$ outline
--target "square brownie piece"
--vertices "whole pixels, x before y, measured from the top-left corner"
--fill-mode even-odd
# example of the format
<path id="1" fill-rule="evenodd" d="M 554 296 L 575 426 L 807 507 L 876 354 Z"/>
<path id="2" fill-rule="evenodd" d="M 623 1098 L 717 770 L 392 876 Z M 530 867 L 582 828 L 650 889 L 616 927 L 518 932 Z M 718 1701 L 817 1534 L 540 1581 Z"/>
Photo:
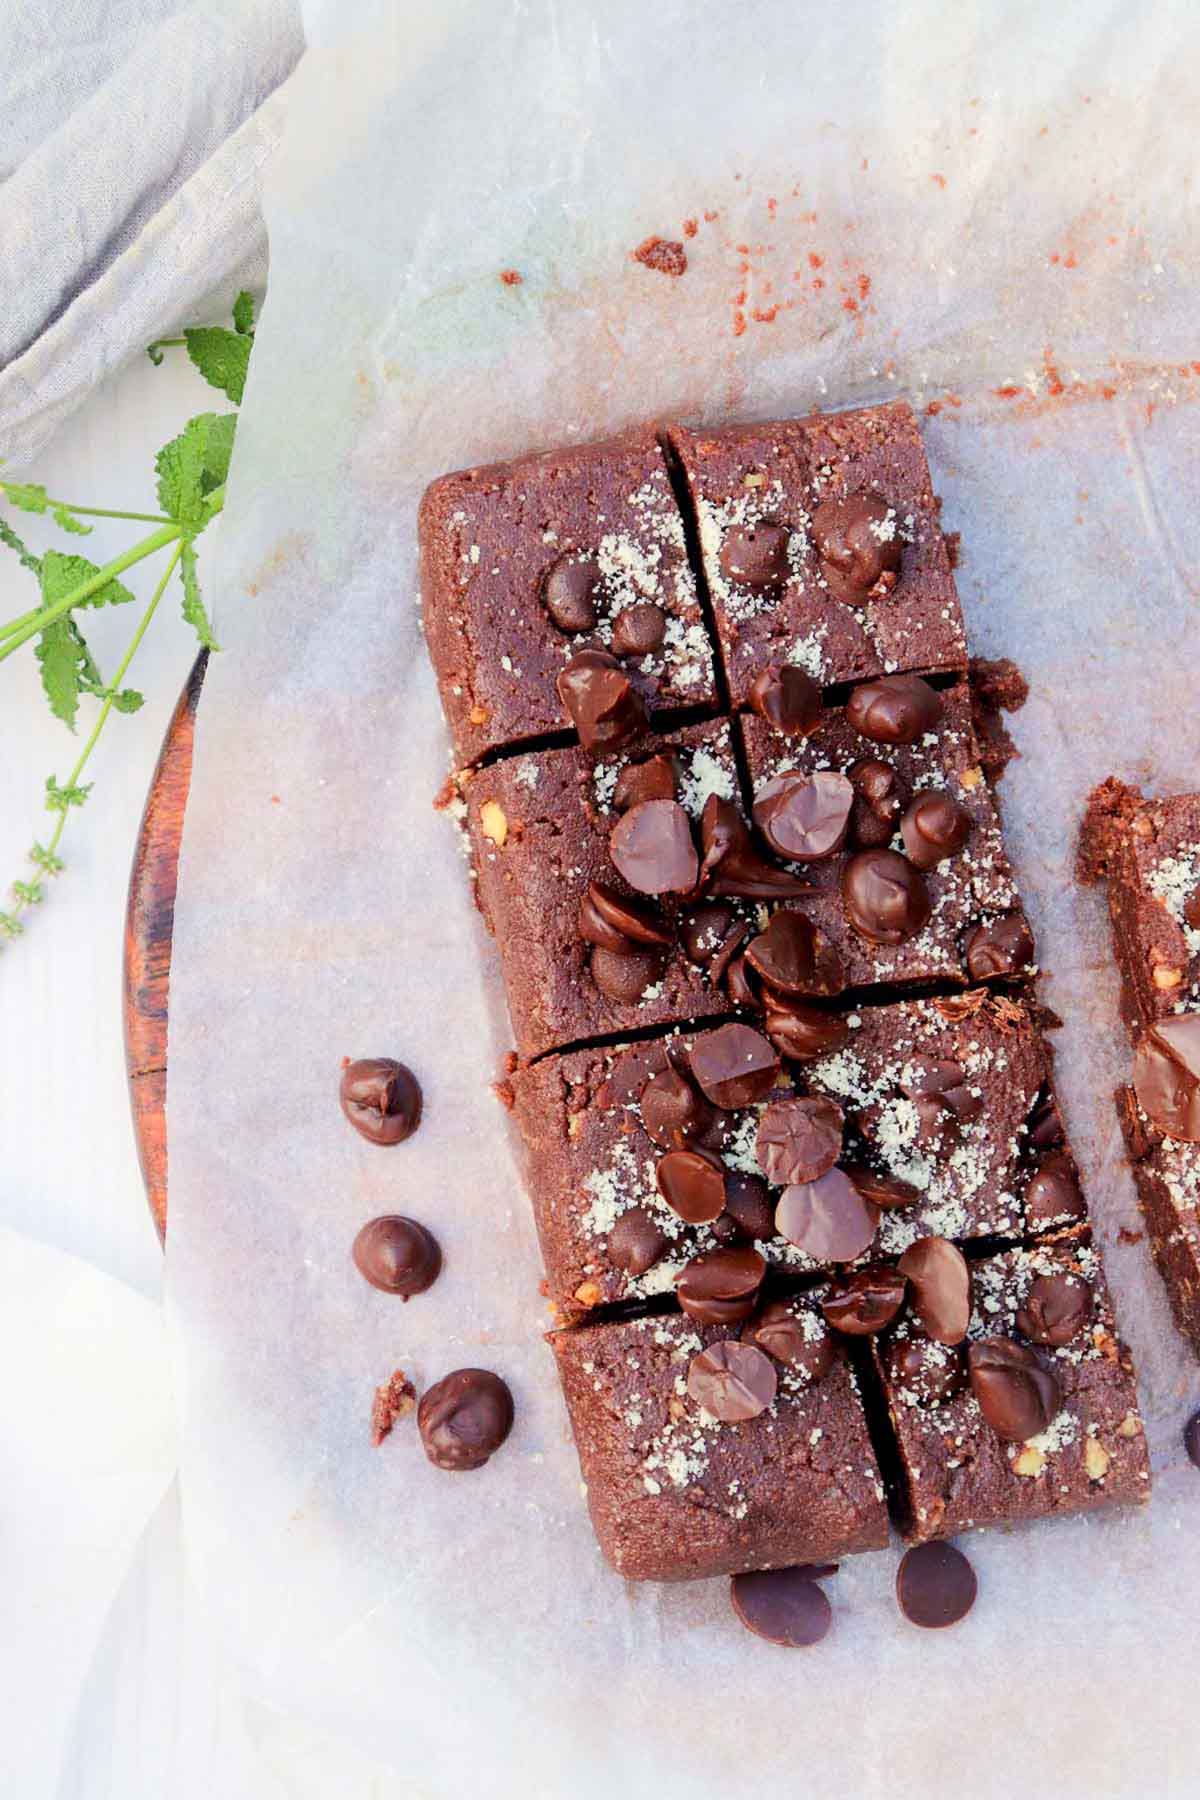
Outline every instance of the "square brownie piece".
<path id="1" fill-rule="evenodd" d="M 1168 1136 L 1145 1115 L 1131 1086 L 1117 1091 L 1118 1112 L 1152 1249 L 1178 1327 L 1200 1356 L 1200 1145 Z"/>
<path id="2" fill-rule="evenodd" d="M 1148 1454 L 1129 1352 L 1119 1339 L 1099 1253 L 1081 1230 L 1030 1248 L 1018 1249 L 971 1263 L 972 1311 L 966 1348 L 932 1342 L 908 1312 L 874 1350 L 900 1452 L 907 1510 L 904 1536 L 916 1542 L 980 1527 L 1146 1500 L 1150 1489 Z M 981 1408 L 968 1362 L 969 1346 L 999 1339 L 1019 1357 L 1037 1359 L 1043 1426 L 1026 1439 L 1000 1436 Z M 990 1377 L 1010 1433 L 1022 1420 L 1010 1374 L 1003 1366 Z"/>
<path id="3" fill-rule="evenodd" d="M 488 752 L 571 727 L 554 684 L 567 661 L 585 646 L 614 651 L 650 710 L 715 703 L 713 655 L 686 553 L 683 523 L 654 432 L 642 428 L 605 443 L 568 448 L 442 476 L 425 491 L 419 517 L 424 627 L 458 764 L 467 765 Z"/>
<path id="4" fill-rule="evenodd" d="M 696 514 L 704 573 L 712 603 L 732 703 L 747 704 L 754 678 L 773 662 L 797 662 L 823 686 L 852 681 L 883 672 L 964 670 L 968 664 L 965 631 L 918 424 L 908 404 L 897 402 L 859 411 L 706 430 L 671 427 L 668 441 L 683 470 Z"/>
<path id="5" fill-rule="evenodd" d="M 909 744 L 864 737 L 851 720 L 870 712 L 870 695 L 886 692 L 887 682 L 858 688 L 847 706 L 826 706 L 809 736 L 785 735 L 755 713 L 738 719 L 754 796 L 754 816 L 780 860 L 790 845 L 807 844 L 813 813 L 812 800 L 825 773 L 843 778 L 831 786 L 828 806 L 843 808 L 855 793 L 843 848 L 815 859 L 786 863 L 815 888 L 813 896 L 791 904 L 815 923 L 846 988 L 885 983 L 893 987 L 1016 977 L 1030 969 L 1034 947 L 1004 847 L 998 812 L 972 721 L 971 693 L 965 681 L 938 693 L 920 683 L 926 707 L 939 716 Z M 875 942 L 855 927 L 854 889 L 861 888 L 870 924 L 873 877 L 867 872 L 875 865 L 912 883 L 924 922 L 897 943 Z M 949 837 L 942 846 L 930 843 L 928 820 Z"/>
<path id="6" fill-rule="evenodd" d="M 686 1580 L 834 1558 L 887 1545 L 888 1521 L 881 1481 L 852 1369 L 821 1319 L 815 1295 L 790 1302 L 797 1331 L 827 1366 L 780 1362 L 759 1350 L 760 1364 L 775 1372 L 776 1396 L 756 1417 L 725 1423 L 698 1401 L 689 1374 L 695 1357 L 738 1333 L 696 1324 L 676 1313 L 550 1333 L 576 1442 L 593 1525 L 603 1553 L 616 1572 L 630 1580 Z"/>
<path id="7" fill-rule="evenodd" d="M 657 775 L 668 769 L 677 801 L 695 826 L 710 794 L 733 801 L 738 791 L 730 727 L 716 720 L 595 759 L 577 747 L 538 751 L 502 760 L 471 774 L 465 785 L 465 816 L 480 910 L 499 947 L 518 1055 L 527 1060 L 558 1046 L 629 1030 L 729 1012 L 729 998 L 684 952 L 674 932 L 674 920 L 686 907 L 682 895 L 647 903 L 620 875 L 610 855 L 610 835 L 621 817 L 622 781 L 652 762 Z M 638 957 L 606 962 L 606 950 L 580 936 L 580 909 L 593 882 L 630 900 L 662 924 L 668 943 L 628 946 Z"/>
<path id="8" fill-rule="evenodd" d="M 939 1235 L 958 1240 L 1043 1233 L 1077 1221 L 1085 1208 L 1053 1096 L 1051 1054 L 1033 1008 L 978 990 L 959 999 L 915 1001 L 825 1017 L 825 1050 L 806 1062 L 784 1062 L 769 1091 L 751 1103 L 719 1109 L 704 1099 L 693 1064 L 723 1028 L 676 1033 L 649 1042 L 548 1056 L 513 1077 L 516 1117 L 527 1147 L 527 1180 L 553 1301 L 566 1313 L 669 1293 L 691 1259 L 729 1245 L 753 1246 L 772 1273 L 802 1274 L 829 1268 L 838 1257 L 809 1253 L 776 1229 L 784 1183 L 760 1163 L 759 1134 L 764 1115 L 778 1104 L 805 1097 L 829 1099 L 843 1114 L 838 1165 L 901 1186 L 847 1261 L 899 1254 L 919 1236 Z M 724 1171 L 726 1209 L 708 1223 L 689 1223 L 659 1190 L 659 1160 L 681 1144 L 705 1151 Z M 772 1046 L 757 1039 L 768 1065 Z"/>

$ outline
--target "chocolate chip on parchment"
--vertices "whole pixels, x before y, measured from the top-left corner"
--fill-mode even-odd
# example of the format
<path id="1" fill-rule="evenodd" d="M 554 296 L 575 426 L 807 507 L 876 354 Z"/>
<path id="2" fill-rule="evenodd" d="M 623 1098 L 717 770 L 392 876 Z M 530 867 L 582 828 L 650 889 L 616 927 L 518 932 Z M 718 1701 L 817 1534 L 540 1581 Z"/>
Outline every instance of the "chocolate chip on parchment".
<path id="1" fill-rule="evenodd" d="M 509 1435 L 514 1417 L 512 1394 L 503 1380 L 490 1371 L 464 1367 L 447 1375 L 424 1394 L 418 1408 L 418 1427 L 427 1458 L 439 1469 L 455 1472 L 473 1470 L 483 1466 Z"/>
<path id="2" fill-rule="evenodd" d="M 435 1237 L 419 1222 L 402 1215 L 384 1215 L 367 1222 L 356 1235 L 352 1249 L 353 1260 L 360 1274 L 375 1288 L 407 1299 L 428 1289 L 436 1279 L 442 1266 L 441 1250 Z"/>
<path id="3" fill-rule="evenodd" d="M 832 1610 L 828 1598 L 808 1572 L 812 1565 L 800 1567 L 752 1571 L 732 1576 L 730 1590 L 733 1609 L 744 1626 L 756 1635 L 782 1647 L 810 1647 L 821 1641 L 830 1629 Z"/>
<path id="4" fill-rule="evenodd" d="M 351 1061 L 342 1071 L 338 1096 L 343 1113 L 356 1130 L 370 1142 L 381 1145 L 393 1145 L 403 1141 L 415 1131 L 420 1121 L 422 1105 L 421 1089 L 411 1069 L 389 1057 Z"/>
<path id="5" fill-rule="evenodd" d="M 977 1580 L 969 1561 L 955 1546 L 942 1539 L 914 1546 L 906 1551 L 899 1565 L 896 1584 L 897 1600 L 901 1611 L 910 1622 L 923 1628 L 944 1628 L 957 1623 L 972 1609 L 977 1593 Z"/>

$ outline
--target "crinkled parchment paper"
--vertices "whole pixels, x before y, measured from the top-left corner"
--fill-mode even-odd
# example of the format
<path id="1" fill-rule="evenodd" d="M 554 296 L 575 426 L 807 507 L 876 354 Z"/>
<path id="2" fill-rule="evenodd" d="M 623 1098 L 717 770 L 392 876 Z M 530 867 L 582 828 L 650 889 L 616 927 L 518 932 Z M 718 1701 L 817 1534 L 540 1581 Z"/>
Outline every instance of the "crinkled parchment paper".
<path id="1" fill-rule="evenodd" d="M 368 10 L 346 1 L 316 18 L 270 200 L 272 281 L 241 425 L 218 605 L 223 643 L 203 695 L 175 934 L 170 1050 L 171 1304 L 184 1391 L 183 1491 L 192 1570 L 256 1691 L 397 1768 L 397 1792 L 528 1796 L 717 1793 L 759 1783 L 832 1795 L 1192 1794 L 1198 1747 L 1192 1598 L 1200 1581 L 1200 1481 L 1177 1441 L 1200 1375 L 1172 1328 L 1138 1223 L 1108 1096 L 1126 1064 L 1100 898 L 1072 886 L 1074 835 L 1087 788 L 1111 769 L 1153 785 L 1196 781 L 1200 766 L 1195 571 L 1200 564 L 1200 373 L 1193 117 L 1198 31 L 1185 6 L 1040 8 L 950 4 L 708 7 L 540 0 Z M 852 1561 L 831 1584 L 837 1627 L 819 1650 L 789 1657 L 742 1632 L 722 1584 L 627 1588 L 600 1563 L 547 1350 L 534 1237 L 492 1080 L 507 1040 L 495 969 L 474 916 L 454 827 L 431 808 L 448 756 L 416 612 L 415 507 L 425 482 L 447 467 L 597 435 L 644 416 L 772 416 L 903 392 L 921 408 L 948 527 L 963 531 L 962 594 L 977 651 L 1016 656 L 1033 682 L 1004 796 L 1012 849 L 1052 977 L 1065 1099 L 1140 1375 L 1158 1475 L 1149 1511 L 976 1538 L 981 1600 L 955 1633 L 917 1634 L 895 1612 L 895 1550 Z M 410 1418 L 376 1451 L 367 1431 L 372 1388 L 399 1364 L 421 1385 L 475 1361 L 500 1369 L 516 1392 L 518 1426 L 486 1472 L 452 1479 L 426 1464 Z M 426 1086 L 426 1123 L 404 1148 L 380 1152 L 349 1132 L 335 1104 L 340 1057 L 387 1053 L 409 1060 Z M 347 1256 L 358 1224 L 390 1208 L 427 1219 L 446 1249 L 443 1279 L 408 1307 L 366 1288 Z M 690 266 L 677 281 L 630 260 L 648 233 L 684 242 Z"/>

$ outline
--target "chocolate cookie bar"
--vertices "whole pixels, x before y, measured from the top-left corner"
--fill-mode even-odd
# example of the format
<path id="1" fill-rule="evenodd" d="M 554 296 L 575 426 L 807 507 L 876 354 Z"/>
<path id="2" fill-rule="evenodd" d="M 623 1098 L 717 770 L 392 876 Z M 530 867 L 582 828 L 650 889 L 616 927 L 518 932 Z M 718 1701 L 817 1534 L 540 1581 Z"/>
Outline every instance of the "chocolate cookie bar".
<path id="1" fill-rule="evenodd" d="M 774 1314 L 760 1334 L 753 1320 L 739 1331 L 698 1325 L 676 1314 L 550 1333 L 576 1442 L 593 1524 L 605 1558 L 626 1579 L 675 1581 L 815 1561 L 885 1546 L 889 1529 L 883 1489 L 853 1373 L 818 1311 L 817 1295 L 795 1300 Z"/>
<path id="2" fill-rule="evenodd" d="M 486 753 L 571 727 L 556 684 L 569 660 L 586 647 L 617 657 L 645 707 L 654 710 L 715 703 L 713 649 L 699 609 L 680 516 L 655 434 L 643 428 L 608 442 L 564 449 L 446 475 L 430 485 L 421 503 L 419 526 L 425 631 L 459 765 L 469 764 Z"/>
<path id="3" fill-rule="evenodd" d="M 773 721 L 753 713 L 738 720 L 753 790 L 754 820 L 774 854 L 813 883 L 813 896 L 786 904 L 810 918 L 827 948 L 822 973 L 834 966 L 844 987 L 884 983 L 896 988 L 938 981 L 966 982 L 1018 977 L 1028 971 L 1035 951 L 1002 842 L 999 818 L 973 726 L 970 694 L 965 681 L 939 692 L 920 679 L 901 676 L 861 685 L 843 706 L 823 706 L 805 735 L 778 729 Z"/>
<path id="4" fill-rule="evenodd" d="M 702 431 L 672 426 L 667 439 L 683 471 L 696 514 L 702 558 L 730 694 L 735 705 L 747 704 L 755 677 L 774 662 L 797 663 L 824 687 L 891 671 L 964 671 L 967 665 L 965 631 L 918 424 L 909 405 L 897 402 L 860 411 Z"/>
<path id="5" fill-rule="evenodd" d="M 1177 1325 L 1200 1355 L 1200 1144 L 1167 1135 L 1143 1110 L 1132 1087 L 1119 1089 L 1116 1097 L 1119 1117 L 1157 1267 L 1164 1282 Z"/>
<path id="6" fill-rule="evenodd" d="M 1118 1338 L 1100 1258 L 1082 1230 L 1031 1248 L 1017 1249 L 970 1264 L 972 1306 L 966 1344 L 941 1343 L 922 1328 L 911 1290 L 909 1310 L 876 1348 L 876 1359 L 899 1449 L 903 1475 L 906 1537 L 919 1541 L 978 1527 L 1145 1500 L 1149 1492 L 1148 1456 L 1129 1353 Z"/>
<path id="7" fill-rule="evenodd" d="M 956 1240 L 1037 1235 L 1078 1221 L 1086 1210 L 1053 1095 L 1051 1054 L 1032 1006 L 976 990 L 961 997 L 864 1008 L 845 1017 L 808 1008 L 781 1058 L 774 1044 L 745 1023 L 671 1035 L 654 1041 L 547 1057 L 513 1077 L 516 1116 L 528 1149 L 528 1181 L 552 1298 L 565 1314 L 675 1291 L 686 1270 L 723 1248 L 740 1248 L 761 1282 L 770 1270 L 794 1275 L 903 1252 L 915 1239 L 932 1234 Z M 815 1190 L 815 1213 L 805 1212 L 799 1189 Z"/>

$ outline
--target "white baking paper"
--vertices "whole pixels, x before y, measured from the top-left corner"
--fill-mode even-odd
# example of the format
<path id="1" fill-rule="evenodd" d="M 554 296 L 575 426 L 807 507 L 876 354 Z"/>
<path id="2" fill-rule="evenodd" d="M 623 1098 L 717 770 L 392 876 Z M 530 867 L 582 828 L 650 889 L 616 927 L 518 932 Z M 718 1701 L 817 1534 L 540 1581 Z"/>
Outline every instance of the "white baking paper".
<path id="1" fill-rule="evenodd" d="M 1151 785 L 1195 784 L 1200 764 L 1196 613 L 1200 359 L 1193 163 L 1198 28 L 1187 7 L 977 5 L 707 6 L 538 0 L 389 8 L 317 7 L 268 204 L 273 276 L 243 413 L 219 587 L 222 641 L 203 695 L 175 930 L 170 1051 L 170 1303 L 184 1399 L 182 1493 L 191 1571 L 254 1692 L 396 1768 L 397 1793 L 537 1796 L 810 1791 L 832 1796 L 1195 1793 L 1199 1746 L 1192 1611 L 1200 1575 L 1200 1476 L 1181 1456 L 1179 1426 L 1200 1395 L 1200 1370 L 1172 1329 L 1139 1223 L 1109 1098 L 1127 1063 L 1101 900 L 1072 886 L 1073 840 L 1087 788 L 1110 770 Z M 980 1601 L 955 1632 L 919 1634 L 896 1614 L 895 1549 L 850 1561 L 831 1584 L 836 1627 L 819 1650 L 789 1655 L 747 1636 L 730 1614 L 726 1584 L 627 1587 L 599 1560 L 543 1330 L 535 1241 L 493 1081 L 507 1040 L 493 957 L 476 922 L 453 826 L 431 808 L 448 756 L 416 612 L 415 509 L 423 485 L 444 468 L 601 434 L 638 418 L 780 416 L 905 392 L 921 407 L 947 525 L 963 532 L 962 594 L 976 650 L 1017 657 L 1033 682 L 1004 796 L 1012 851 L 1052 977 L 1065 1101 L 1141 1381 L 1158 1482 L 1148 1511 L 974 1537 Z M 452 1478 L 426 1464 L 410 1418 L 376 1451 L 367 1432 L 372 1388 L 399 1365 L 421 1386 L 463 1362 L 496 1367 L 517 1396 L 514 1436 L 484 1472 Z M 340 1057 L 388 1053 L 412 1063 L 427 1094 L 423 1128 L 403 1148 L 379 1151 L 349 1132 L 335 1105 Z M 384 1209 L 426 1218 L 446 1249 L 442 1280 L 409 1306 L 366 1289 L 347 1256 L 357 1226 Z M 650 233 L 685 243 L 689 267 L 676 281 L 630 259 Z"/>

